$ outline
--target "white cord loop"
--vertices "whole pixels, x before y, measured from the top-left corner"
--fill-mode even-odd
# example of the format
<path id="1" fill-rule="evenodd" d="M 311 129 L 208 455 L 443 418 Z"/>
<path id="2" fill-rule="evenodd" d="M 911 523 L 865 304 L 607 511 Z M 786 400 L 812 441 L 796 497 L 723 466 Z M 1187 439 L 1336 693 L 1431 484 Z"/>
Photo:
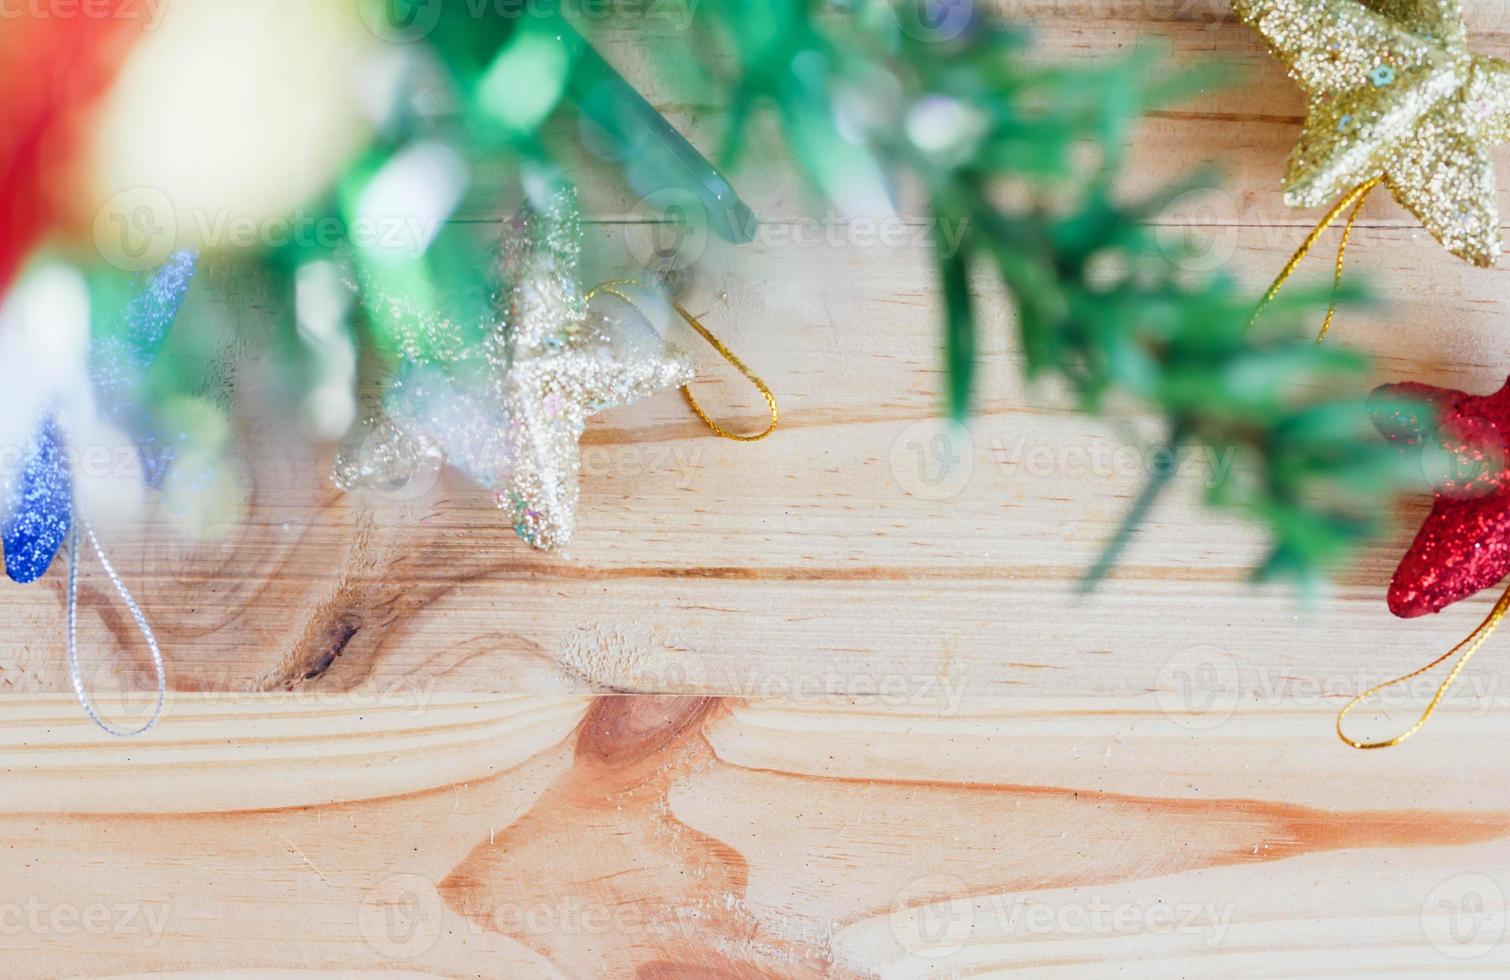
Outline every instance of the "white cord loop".
<path id="1" fill-rule="evenodd" d="M 69 674 L 78 699 L 91 720 L 101 729 L 112 736 L 127 738 L 143 734 L 155 725 L 163 712 L 167 688 L 164 659 L 148 621 L 123 581 L 106 556 L 90 524 L 76 513 L 70 537 L 67 606 L 67 638 Z M 152 715 L 143 725 L 133 730 L 117 729 L 103 720 L 85 688 L 78 660 L 77 635 L 78 538 L 81 526 L 88 538 L 104 570 L 135 621 L 151 652 L 157 681 L 157 699 Z"/>

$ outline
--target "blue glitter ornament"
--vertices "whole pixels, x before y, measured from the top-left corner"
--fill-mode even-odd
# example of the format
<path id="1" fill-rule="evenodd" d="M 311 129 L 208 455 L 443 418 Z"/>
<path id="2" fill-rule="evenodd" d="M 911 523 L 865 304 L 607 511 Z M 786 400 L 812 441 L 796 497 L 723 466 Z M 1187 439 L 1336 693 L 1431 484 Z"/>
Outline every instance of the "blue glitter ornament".
<path id="1" fill-rule="evenodd" d="M 90 377 L 103 417 L 126 427 L 137 438 L 150 483 L 162 478 L 146 425 L 135 402 L 134 394 L 162 345 L 186 295 L 196 267 L 197 253 L 187 251 L 174 254 L 158 271 L 144 281 L 141 291 L 128 302 L 120 315 L 123 329 L 90 346 Z M 44 576 L 71 528 L 73 503 L 72 482 L 61 427 L 55 415 L 48 415 L 40 425 L 5 512 L 10 517 L 0 531 L 7 576 L 19 583 L 30 583 Z"/>
<path id="2" fill-rule="evenodd" d="M 177 252 L 158 270 L 149 277 L 143 277 L 140 291 L 126 303 L 120 313 L 118 329 L 110 329 L 91 344 L 89 359 L 90 379 L 106 416 L 120 416 L 125 407 L 118 403 L 129 396 L 154 361 L 185 298 L 196 268 L 197 252 Z"/>
<path id="3" fill-rule="evenodd" d="M 121 329 L 92 344 L 90 354 L 90 375 L 102 417 L 126 430 L 136 441 L 148 486 L 159 486 L 168 463 L 165 454 L 156 450 L 157 439 L 134 397 L 162 346 L 190 288 L 197 265 L 198 252 L 182 251 L 173 254 L 155 273 L 143 278 L 143 288 L 125 307 L 121 315 Z"/>
<path id="4" fill-rule="evenodd" d="M 19 583 L 29 583 L 39 579 L 47 571 L 70 529 L 72 509 L 72 488 L 68 462 L 63 449 L 61 433 L 55 417 L 49 416 L 39 429 L 33 449 L 20 475 L 9 511 L 11 515 L 1 533 L 7 576 Z"/>

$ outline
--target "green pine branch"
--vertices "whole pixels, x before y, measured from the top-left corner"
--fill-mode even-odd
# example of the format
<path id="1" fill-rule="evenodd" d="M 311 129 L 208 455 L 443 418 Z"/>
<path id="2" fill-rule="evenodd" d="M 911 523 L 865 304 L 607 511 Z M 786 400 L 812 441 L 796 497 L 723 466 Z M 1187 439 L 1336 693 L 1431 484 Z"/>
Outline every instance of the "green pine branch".
<path id="1" fill-rule="evenodd" d="M 991 268 L 1013 306 L 1028 376 L 1067 385 L 1084 411 L 1101 415 L 1109 401 L 1133 401 L 1162 419 L 1169 468 L 1156 468 L 1102 557 L 1087 573 L 1088 586 L 1106 575 L 1175 472 L 1176 453 L 1198 449 L 1235 464 L 1207 492 L 1210 505 L 1237 510 L 1268 528 L 1273 547 L 1255 575 L 1313 582 L 1378 530 L 1389 493 L 1419 473 L 1374 434 L 1362 401 L 1366 358 L 1309 340 L 1330 296 L 1292 291 L 1269 308 L 1259 329 L 1248 330 L 1257 297 L 1242 294 L 1224 274 L 1193 282 L 1182 257 L 1154 240 L 1150 223 L 1171 199 L 1200 184 L 1200 178 L 1145 201 L 1120 204 L 1111 193 L 1129 132 L 1145 109 L 1213 83 L 1215 72 L 1160 73 L 1160 56 L 1151 49 L 1083 65 L 1046 66 L 1033 57 L 1022 33 L 984 20 L 973 4 L 969 22 L 951 22 L 948 7 L 862 2 L 841 13 L 797 0 L 707 0 L 699 9 L 700 26 L 736 67 L 731 85 L 742 125 L 754 106 L 770 106 L 781 120 L 791 152 L 815 189 L 837 202 L 882 174 L 891 190 L 906 179 L 927 188 L 935 226 L 968 228 L 956 252 L 936 244 L 949 382 L 948 408 L 957 418 L 966 415 L 972 397 L 976 323 L 969 274 L 973 267 Z M 1011 208 L 998 204 L 1004 184 L 1028 188 L 1028 205 Z M 742 131 L 734 131 L 729 146 L 740 151 Z"/>

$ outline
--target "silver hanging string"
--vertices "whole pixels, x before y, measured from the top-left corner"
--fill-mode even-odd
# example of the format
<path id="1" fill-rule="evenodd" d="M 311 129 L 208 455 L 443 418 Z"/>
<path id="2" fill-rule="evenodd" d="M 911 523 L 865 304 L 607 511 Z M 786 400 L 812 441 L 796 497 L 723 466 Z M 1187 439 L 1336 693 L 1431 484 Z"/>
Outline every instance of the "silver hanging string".
<path id="1" fill-rule="evenodd" d="M 148 621 L 123 581 L 106 556 L 90 524 L 76 513 L 70 535 L 67 601 L 67 640 L 70 677 L 78 699 L 91 720 L 101 729 L 112 736 L 127 738 L 145 733 L 157 723 L 164 709 L 167 685 L 164 659 Z M 88 538 L 104 570 L 135 621 L 151 652 L 157 681 L 157 700 L 152 714 L 144 724 L 133 730 L 117 729 L 102 719 L 85 688 L 78 660 L 77 643 L 77 608 L 78 540 L 81 527 Z"/>

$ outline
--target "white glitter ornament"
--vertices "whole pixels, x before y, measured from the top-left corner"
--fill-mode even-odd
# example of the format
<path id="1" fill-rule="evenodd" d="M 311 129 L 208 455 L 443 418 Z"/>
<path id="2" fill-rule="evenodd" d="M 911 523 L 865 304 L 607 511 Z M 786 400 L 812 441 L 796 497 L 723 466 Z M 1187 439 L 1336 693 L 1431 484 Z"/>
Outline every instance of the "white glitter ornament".
<path id="1" fill-rule="evenodd" d="M 483 342 L 469 347 L 431 346 L 443 352 L 433 357 L 411 356 L 398 370 L 385 397 L 386 418 L 370 419 L 359 439 L 340 453 L 332 476 L 341 489 L 396 487 L 449 463 L 491 491 L 522 539 L 540 550 L 563 552 L 573 536 L 579 491 L 579 442 L 588 416 L 691 381 L 691 361 L 679 350 L 632 343 L 628 330 L 587 308 L 579 279 L 580 227 L 574 194 L 562 186 L 549 192 L 544 203 L 526 208 L 505 230 L 494 322 L 485 325 Z M 364 293 L 364 301 L 387 303 L 389 312 L 403 315 L 417 334 L 432 338 L 463 335 L 455 326 L 400 301 Z"/>

